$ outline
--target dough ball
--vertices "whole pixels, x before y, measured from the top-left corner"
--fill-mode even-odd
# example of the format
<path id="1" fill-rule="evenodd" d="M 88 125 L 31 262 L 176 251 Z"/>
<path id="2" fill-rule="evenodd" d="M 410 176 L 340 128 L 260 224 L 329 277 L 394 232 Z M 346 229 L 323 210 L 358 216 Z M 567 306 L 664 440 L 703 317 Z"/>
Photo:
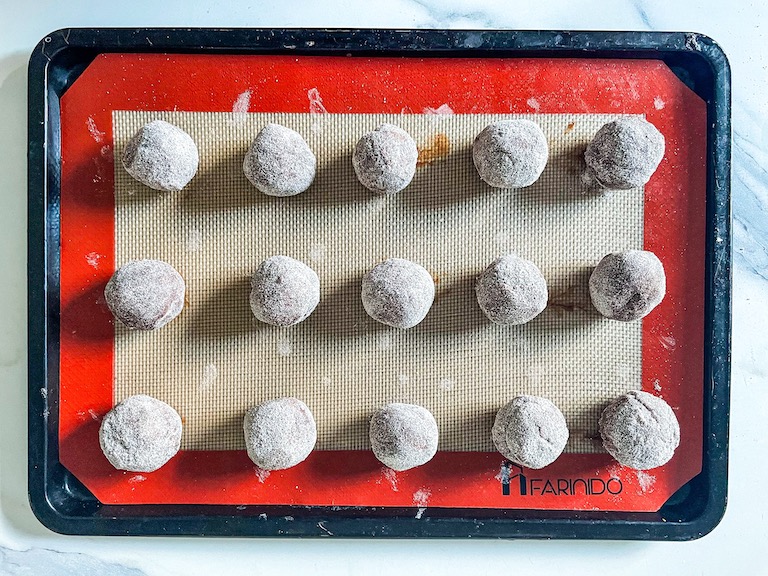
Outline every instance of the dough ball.
<path id="1" fill-rule="evenodd" d="M 370 439 L 374 456 L 386 466 L 396 471 L 402 471 L 422 465 L 432 459 L 437 450 L 439 434 L 437 424 L 432 414 L 426 409 L 418 405 L 398 403 L 390 403 L 377 411 L 370 420 Z"/>
<path id="2" fill-rule="evenodd" d="M 185 283 L 179 273 L 167 262 L 156 260 L 135 260 L 127 263 L 115 272 L 106 286 L 104 294 L 107 305 L 116 319 L 132 329 L 151 330 L 162 327 L 178 316 L 184 306 L 185 296 Z"/>
<path id="3" fill-rule="evenodd" d="M 183 130 L 167 122 L 160 120 L 154 120 L 141 128 L 130 140 L 127 144 L 122 157 L 122 163 L 128 173 L 136 180 L 155 190 L 166 192 L 174 192 L 183 189 L 192 179 L 197 172 L 199 161 L 198 149 L 191 137 Z"/>
<path id="4" fill-rule="evenodd" d="M 491 186 L 498 188 L 520 188 L 532 185 L 541 175 L 547 163 L 549 151 L 547 140 L 537 123 L 528 120 L 521 119 L 494 122 L 486 127 L 476 138 L 473 145 L 473 160 L 481 179 Z"/>
<path id="5" fill-rule="evenodd" d="M 640 117 L 630 116 L 610 122 L 601 127 L 586 149 L 585 156 L 588 178 L 597 182 L 600 186 L 610 189 L 629 189 L 645 185 L 657 169 L 665 153 L 665 138 L 654 125 Z"/>
<path id="6" fill-rule="evenodd" d="M 288 256 L 273 256 L 262 262 L 252 277 L 250 300 L 251 309 L 258 320 L 271 325 L 285 327 L 296 324 L 304 320 L 314 311 L 320 300 L 320 283 L 317 274 L 305 264 Z"/>
<path id="7" fill-rule="evenodd" d="M 546 282 L 541 272 L 533 262 L 520 258 L 512 253 L 498 258 L 488 266 L 478 279 L 476 285 L 476 294 L 479 306 L 492 322 L 503 325 L 515 325 L 527 323 L 541 313 L 547 307 L 548 293 Z"/>
<path id="8" fill-rule="evenodd" d="M 317 437 L 316 423 L 312 414 L 306 404 L 295 398 L 288 397 L 268 401 L 252 408 L 246 413 L 243 426 L 248 457 L 262 470 L 280 470 L 292 467 L 305 460 L 313 450 Z"/>
<path id="9" fill-rule="evenodd" d="M 425 318 L 434 300 L 435 290 L 434 280 L 427 270 L 414 262 L 398 258 L 391 258 L 379 264 L 366 274 L 362 282 L 362 303 L 368 315 L 379 322 L 394 327 L 405 329 L 415 326 Z"/>
<path id="10" fill-rule="evenodd" d="M 680 430 L 677 418 L 669 405 L 662 399 L 643 391 L 631 391 L 614 400 L 603 412 L 599 421 L 600 431 L 606 451 L 620 463 L 633 469 L 646 470 L 662 466 L 671 459 L 680 441 Z"/>
<path id="11" fill-rule="evenodd" d="M 373 131 L 366 134 L 357 143 L 352 160 L 354 169 L 358 179 L 365 187 L 374 192 L 382 194 L 394 194 L 406 188 L 412 180 L 415 174 L 418 155 L 418 150 L 414 140 L 407 132 L 392 124 L 383 124 Z"/>
<path id="12" fill-rule="evenodd" d="M 552 402 L 545 398 L 526 395 L 522 395 L 513 399 L 498 411 L 492 430 L 492 440 L 497 450 L 510 461 L 528 468 L 540 469 L 554 462 L 564 450 L 569 437 L 569 431 L 563 414 Z"/>
<path id="13" fill-rule="evenodd" d="M 133 395 L 117 405 L 103 418 L 99 432 L 99 438 L 102 451 L 111 464 L 117 469 L 133 472 L 152 472 L 160 468 L 179 451 L 182 433 L 182 422 L 178 413 L 169 404 L 145 395 Z"/>
<path id="14" fill-rule="evenodd" d="M 314 180 L 316 172 L 316 157 L 302 136 L 294 130 L 274 123 L 269 123 L 257 134 L 244 158 L 243 169 L 247 178 L 256 188 L 265 194 L 272 196 L 284 197 L 296 195 L 306 190 Z"/>
<path id="15" fill-rule="evenodd" d="M 646 251 L 630 250 L 624 252 L 609 254 L 602 259 L 592 273 L 589 282 L 590 295 L 594 306 L 604 317 L 624 321 L 630 321 L 642 318 L 649 314 L 663 299 L 666 291 L 666 279 L 663 265 L 654 253 Z"/>

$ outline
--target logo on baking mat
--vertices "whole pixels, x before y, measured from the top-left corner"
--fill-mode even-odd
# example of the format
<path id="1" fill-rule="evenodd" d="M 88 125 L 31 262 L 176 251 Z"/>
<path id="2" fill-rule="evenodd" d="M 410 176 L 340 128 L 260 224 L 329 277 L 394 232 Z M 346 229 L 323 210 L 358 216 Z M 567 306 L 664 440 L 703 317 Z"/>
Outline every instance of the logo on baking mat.
<path id="1" fill-rule="evenodd" d="M 597 495 L 606 494 L 617 495 L 622 492 L 623 486 L 620 478 L 612 477 L 607 480 L 599 478 L 538 478 L 526 476 L 523 467 L 508 461 L 502 464 L 499 476 L 502 488 L 502 495 L 509 496 L 514 493 L 520 496 L 549 495 L 556 496 Z"/>

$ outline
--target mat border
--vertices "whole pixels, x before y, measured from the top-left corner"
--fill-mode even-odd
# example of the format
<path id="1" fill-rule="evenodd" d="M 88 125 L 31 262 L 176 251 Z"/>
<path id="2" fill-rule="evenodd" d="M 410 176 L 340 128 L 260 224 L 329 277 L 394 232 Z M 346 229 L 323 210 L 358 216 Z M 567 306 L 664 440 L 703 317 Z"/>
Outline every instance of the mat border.
<path id="1" fill-rule="evenodd" d="M 355 537 L 460 537 L 676 540 L 693 540 L 713 530 L 724 514 L 727 496 L 727 461 L 731 339 L 730 70 L 723 50 L 710 38 L 694 33 L 638 32 L 498 31 L 263 29 L 66 29 L 47 34 L 32 53 L 29 64 L 28 169 L 28 273 L 29 499 L 35 515 L 48 528 L 64 534 L 122 535 L 316 536 Z M 106 52 L 170 52 L 176 53 L 436 56 L 445 57 L 525 57 L 660 58 L 707 103 L 707 221 L 705 289 L 704 442 L 703 470 L 656 513 L 599 512 L 595 513 L 522 510 L 429 509 L 420 519 L 414 518 L 414 508 L 349 507 L 338 510 L 327 507 L 250 506 L 240 511 L 236 506 L 164 505 L 103 506 L 60 464 L 58 456 L 58 417 L 59 249 L 58 206 L 60 177 L 59 98 L 98 54 Z"/>

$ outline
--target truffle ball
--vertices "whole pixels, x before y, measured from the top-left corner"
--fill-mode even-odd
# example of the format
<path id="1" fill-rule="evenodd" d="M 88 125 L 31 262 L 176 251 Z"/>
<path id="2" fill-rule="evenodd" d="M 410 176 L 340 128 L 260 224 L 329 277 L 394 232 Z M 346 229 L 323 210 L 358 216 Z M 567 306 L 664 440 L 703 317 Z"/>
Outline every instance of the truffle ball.
<path id="1" fill-rule="evenodd" d="M 541 272 L 533 262 L 520 258 L 512 253 L 498 258 L 488 266 L 478 279 L 476 285 L 476 295 L 479 306 L 492 322 L 503 325 L 515 325 L 527 323 L 541 313 L 547 307 L 548 293 L 546 282 Z"/>
<path id="2" fill-rule="evenodd" d="M 257 134 L 244 158 L 243 169 L 247 178 L 256 188 L 265 194 L 272 196 L 284 197 L 296 195 L 306 190 L 314 180 L 316 172 L 316 157 L 302 136 L 293 130 L 278 124 L 269 123 Z"/>
<path id="3" fill-rule="evenodd" d="M 437 424 L 432 414 L 426 409 L 418 405 L 398 403 L 390 403 L 377 411 L 372 417 L 370 423 L 370 439 L 374 456 L 386 466 L 396 471 L 402 471 L 422 465 L 432 459 L 437 450 L 439 434 Z"/>
<path id="4" fill-rule="evenodd" d="M 251 309 L 258 320 L 271 325 L 285 327 L 296 324 L 304 320 L 314 311 L 320 300 L 320 283 L 317 274 L 304 263 L 286 256 L 273 256 L 262 262 L 252 277 L 250 300 Z"/>
<path id="5" fill-rule="evenodd" d="M 162 120 L 155 120 L 142 127 L 130 140 L 127 144 L 122 157 L 122 163 L 128 173 L 136 180 L 155 190 L 166 192 L 173 192 L 181 190 L 192 180 L 198 168 L 199 156 L 197 147 L 192 139 L 184 130 Z"/>
<path id="6" fill-rule="evenodd" d="M 662 399 L 643 391 L 631 391 L 614 400 L 602 413 L 599 422 L 600 431 L 606 451 L 620 463 L 633 469 L 644 470 L 655 468 L 669 462 L 680 442 L 680 431 L 678 421 L 671 407 Z"/>
<path id="7" fill-rule="evenodd" d="M 618 190 L 635 188 L 645 185 L 656 170 L 665 153 L 665 138 L 654 125 L 639 117 L 631 116 L 612 121 L 600 128 L 586 149 L 585 156 L 588 177 L 603 187 Z"/>
<path id="8" fill-rule="evenodd" d="M 418 156 L 418 151 L 415 141 L 406 131 L 392 124 L 384 124 L 363 136 L 356 145 L 352 160 L 353 166 L 358 179 L 365 187 L 374 192 L 382 194 L 394 194 L 406 188 L 412 180 L 415 174 Z"/>
<path id="9" fill-rule="evenodd" d="M 248 457 L 262 470 L 281 470 L 295 466 L 307 458 L 314 448 L 317 437 L 316 423 L 310 409 L 301 401 L 295 398 L 288 397 L 268 401 L 252 408 L 245 415 L 243 426 Z"/>
<path id="10" fill-rule="evenodd" d="M 632 321 L 648 315 L 663 299 L 666 291 L 666 279 L 663 265 L 655 254 L 649 251 L 629 250 L 628 251 L 606 255 L 599 263 L 591 274 L 589 282 L 590 295 L 594 306 L 604 317 L 624 321 Z"/>
<path id="11" fill-rule="evenodd" d="M 156 260 L 135 260 L 127 263 L 117 270 L 106 285 L 104 293 L 106 302 L 114 317 L 131 329 L 152 330 L 162 327 L 178 316 L 184 306 L 185 294 L 185 283 L 179 273 L 167 262 Z"/>
<path id="12" fill-rule="evenodd" d="M 498 411 L 492 430 L 492 440 L 497 450 L 510 461 L 528 468 L 540 469 L 554 462 L 564 450 L 569 436 L 568 428 L 562 412 L 549 400 L 541 397 L 522 395 L 513 399 Z"/>
<path id="13" fill-rule="evenodd" d="M 362 303 L 368 315 L 379 322 L 394 327 L 405 329 L 418 325 L 426 316 L 434 300 L 435 290 L 434 280 L 427 270 L 414 262 L 398 258 L 391 258 L 377 265 L 364 276 L 362 283 Z"/>
<path id="14" fill-rule="evenodd" d="M 547 163 L 549 151 L 547 140 L 537 123 L 528 120 L 521 119 L 494 122 L 486 127 L 476 138 L 473 145 L 473 160 L 481 179 L 491 186 L 498 188 L 520 188 L 532 185 L 541 175 Z"/>
<path id="15" fill-rule="evenodd" d="M 145 395 L 133 395 L 117 405 L 103 418 L 99 432 L 99 441 L 104 455 L 115 468 L 132 472 L 152 472 L 160 468 L 178 452 L 182 434 L 182 422 L 178 413 L 169 404 Z"/>

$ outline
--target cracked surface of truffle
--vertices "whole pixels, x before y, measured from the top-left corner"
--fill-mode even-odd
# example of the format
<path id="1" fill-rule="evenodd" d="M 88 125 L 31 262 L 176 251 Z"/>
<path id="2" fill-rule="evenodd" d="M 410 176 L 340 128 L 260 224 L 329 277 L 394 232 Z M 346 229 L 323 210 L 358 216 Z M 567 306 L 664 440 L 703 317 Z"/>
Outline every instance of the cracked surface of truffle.
<path id="1" fill-rule="evenodd" d="M 548 292 L 546 281 L 538 268 L 533 262 L 520 258 L 512 253 L 498 258 L 487 267 L 477 280 L 475 288 L 478 304 L 488 318 L 495 323 L 503 325 L 517 325 L 527 323 L 541 313 L 546 307 L 548 299 Z"/>
<path id="2" fill-rule="evenodd" d="M 494 122 L 486 127 L 476 138 L 473 145 L 473 161 L 481 179 L 491 186 L 498 188 L 520 188 L 529 186 L 536 182 L 545 168 L 548 160 L 549 150 L 546 138 L 538 124 L 529 120 L 518 119 Z"/>
<path id="3" fill-rule="evenodd" d="M 103 418 L 99 432 L 100 446 L 105 456 L 116 469 L 134 472 L 152 472 L 160 468 L 179 451 L 182 433 L 182 422 L 178 413 L 168 404 L 146 395 L 133 395 L 117 405 Z"/>
<path id="4" fill-rule="evenodd" d="M 513 399 L 498 411 L 492 430 L 492 440 L 497 450 L 510 461 L 528 468 L 540 469 L 554 462 L 564 450 L 569 437 L 569 431 L 563 414 L 550 400 L 541 397 L 522 395 Z"/>
<path id="5" fill-rule="evenodd" d="M 280 470 L 290 468 L 305 460 L 313 450 L 317 439 L 317 430 L 315 420 L 308 406 L 298 398 L 286 397 L 265 402 L 248 410 L 244 419 L 243 427 L 247 452 L 251 460 L 262 470 Z"/>
<path id="6" fill-rule="evenodd" d="M 649 251 L 630 250 L 607 255 L 600 261 L 590 276 L 589 285 L 591 300 L 599 313 L 608 318 L 623 321 L 633 321 L 644 317 L 663 301 L 666 290 L 666 278 L 663 265 L 655 254 Z"/>
<path id="7" fill-rule="evenodd" d="M 664 156 L 665 150 L 665 138 L 654 125 L 642 118 L 631 116 L 609 122 L 600 128 L 588 146 L 584 156 L 587 167 L 587 179 L 595 182 L 605 188 L 619 190 L 635 188 L 645 185 L 654 173 Z"/>
<path id="8" fill-rule="evenodd" d="M 136 260 L 127 263 L 115 272 L 105 287 L 105 300 L 114 317 L 131 329 L 152 330 L 162 327 L 178 316 L 183 309 L 186 289 L 183 277 L 169 264 L 159 260 Z"/>
<path id="9" fill-rule="evenodd" d="M 320 281 L 314 270 L 302 262 L 286 256 L 278 255 L 264 260 L 255 271 L 251 281 L 250 305 L 255 316 L 258 320 L 271 325 L 285 327 L 296 324 L 304 320 L 314 311 L 320 300 Z"/>
<path id="10" fill-rule="evenodd" d="M 384 124 L 365 135 L 357 142 L 352 159 L 353 167 L 358 179 L 367 189 L 380 194 L 394 194 L 403 190 L 409 185 L 415 174 L 418 157 L 418 151 L 415 141 L 406 131 L 392 124 Z"/>
<path id="11" fill-rule="evenodd" d="M 437 424 L 432 414 L 424 407 L 412 404 L 390 403 L 378 410 L 372 417 L 370 423 L 370 438 L 372 449 L 376 458 L 386 466 L 396 471 L 404 471 L 424 464 L 433 458 L 437 450 L 439 434 Z"/>
<path id="12" fill-rule="evenodd" d="M 298 132 L 279 124 L 269 123 L 257 134 L 244 158 L 243 169 L 247 178 L 258 190 L 267 195 L 281 197 L 294 196 L 307 190 L 315 178 L 317 161 L 314 154 L 305 140 Z"/>
<path id="13" fill-rule="evenodd" d="M 361 297 L 363 305 L 368 315 L 379 322 L 394 327 L 406 329 L 417 325 L 426 317 L 434 301 L 435 289 L 434 280 L 427 270 L 418 264 L 404 259 L 392 258 L 378 264 L 363 277 Z"/>
<path id="14" fill-rule="evenodd" d="M 192 179 L 197 171 L 199 163 L 199 154 L 196 144 L 184 130 L 162 120 L 155 120 L 143 126 L 127 143 L 122 158 L 122 163 L 127 172 L 136 180 L 155 190 L 165 192 L 174 192 L 183 189 Z"/>
<path id="15" fill-rule="evenodd" d="M 637 470 L 647 470 L 664 465 L 672 458 L 680 440 L 680 430 L 678 421 L 672 409 L 664 400 L 644 391 L 632 391 L 612 401 L 602 413 L 599 422 L 600 431 L 606 451 L 621 464 Z"/>

